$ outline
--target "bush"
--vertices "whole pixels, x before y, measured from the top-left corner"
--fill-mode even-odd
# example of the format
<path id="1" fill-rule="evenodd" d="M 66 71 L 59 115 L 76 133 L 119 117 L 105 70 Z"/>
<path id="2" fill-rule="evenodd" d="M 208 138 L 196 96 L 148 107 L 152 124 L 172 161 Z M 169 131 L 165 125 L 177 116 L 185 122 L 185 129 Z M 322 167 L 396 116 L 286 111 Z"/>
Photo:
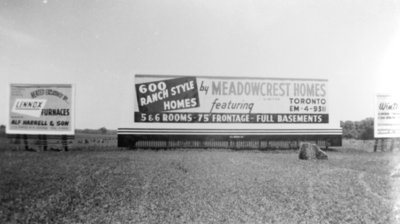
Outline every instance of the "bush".
<path id="1" fill-rule="evenodd" d="M 374 139 L 374 119 L 372 118 L 366 118 L 366 119 L 359 121 L 341 121 L 341 126 L 343 130 L 343 138 L 350 139 L 350 138 L 354 139 L 358 139 L 365 140 Z"/>

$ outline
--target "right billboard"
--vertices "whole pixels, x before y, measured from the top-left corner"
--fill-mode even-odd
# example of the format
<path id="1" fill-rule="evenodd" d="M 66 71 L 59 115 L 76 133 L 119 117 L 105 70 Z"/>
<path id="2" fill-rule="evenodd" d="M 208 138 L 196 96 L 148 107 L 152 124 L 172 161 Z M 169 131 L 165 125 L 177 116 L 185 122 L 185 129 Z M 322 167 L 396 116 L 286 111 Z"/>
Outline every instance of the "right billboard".
<path id="1" fill-rule="evenodd" d="M 392 95 L 384 94 L 377 94 L 376 97 L 375 110 L 374 133 L 375 138 L 391 138 L 400 137 L 400 98 L 396 96 Z"/>

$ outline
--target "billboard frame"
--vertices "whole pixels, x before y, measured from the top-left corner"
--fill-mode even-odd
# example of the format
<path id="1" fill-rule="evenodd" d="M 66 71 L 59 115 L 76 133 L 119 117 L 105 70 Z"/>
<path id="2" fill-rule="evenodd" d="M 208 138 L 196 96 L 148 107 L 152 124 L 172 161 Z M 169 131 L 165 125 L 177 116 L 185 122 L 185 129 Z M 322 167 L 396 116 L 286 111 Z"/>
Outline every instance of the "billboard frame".
<path id="1" fill-rule="evenodd" d="M 279 129 L 274 128 L 277 126 L 269 127 L 261 126 L 257 128 L 248 126 L 241 128 L 234 127 L 242 123 L 225 125 L 210 126 L 197 123 L 197 126 L 191 127 L 186 122 L 181 126 L 171 126 L 169 122 L 154 122 L 153 126 L 148 123 L 136 122 L 132 112 L 135 113 L 137 108 L 137 101 L 136 78 L 140 77 L 159 78 L 163 78 L 167 79 L 171 78 L 194 77 L 198 78 L 239 80 L 243 79 L 250 80 L 280 80 L 305 82 L 309 81 L 324 82 L 328 83 L 328 79 L 316 78 L 289 78 L 242 76 L 200 75 L 150 74 L 137 73 L 132 76 L 134 83 L 130 82 L 129 89 L 127 89 L 126 94 L 132 94 L 127 102 L 128 108 L 124 108 L 123 122 L 118 130 L 118 146 L 122 147 L 137 148 L 136 142 L 141 141 L 162 141 L 166 142 L 179 140 L 186 141 L 253 141 L 251 140 L 260 141 L 325 141 L 328 146 L 342 146 L 342 130 L 338 124 L 337 126 L 330 120 L 320 128 L 313 128 L 308 124 L 304 124 L 304 126 L 296 127 L 290 124 Z"/>
<path id="2" fill-rule="evenodd" d="M 71 83 L 10 83 L 8 87 L 8 92 L 9 96 L 7 100 L 7 117 L 6 134 L 9 135 L 47 135 L 56 136 L 71 135 L 75 135 L 75 98 L 76 100 L 75 84 Z M 64 87 L 71 87 L 71 108 L 70 106 L 71 112 L 71 130 L 67 131 L 54 131 L 44 130 L 46 131 L 38 130 L 10 130 L 10 126 L 11 110 L 10 105 L 11 107 L 11 94 L 12 86 L 23 86 L 30 87 L 34 86 L 43 87 L 53 87 L 57 86 Z"/>

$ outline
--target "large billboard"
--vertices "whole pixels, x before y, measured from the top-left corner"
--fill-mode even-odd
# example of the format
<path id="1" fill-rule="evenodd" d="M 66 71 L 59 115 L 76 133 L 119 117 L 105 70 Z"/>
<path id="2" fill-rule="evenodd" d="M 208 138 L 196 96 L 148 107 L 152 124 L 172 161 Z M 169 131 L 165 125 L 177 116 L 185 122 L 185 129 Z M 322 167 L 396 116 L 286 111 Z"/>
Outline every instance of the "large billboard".
<path id="1" fill-rule="evenodd" d="M 273 124 L 277 125 L 288 124 L 311 124 L 318 125 L 329 123 L 328 89 L 327 80 L 323 79 L 294 79 L 272 78 L 224 77 L 169 76 L 144 75 L 135 75 L 135 96 L 133 119 L 135 123 L 178 123 L 237 124 Z"/>
<path id="2" fill-rule="evenodd" d="M 394 95 L 382 94 L 377 94 L 375 104 L 375 109 L 374 134 L 375 138 L 395 138 L 400 137 L 400 97 Z"/>
<path id="3" fill-rule="evenodd" d="M 9 114 L 7 126 L 6 126 L 8 134 L 38 134 L 61 135 L 74 135 L 74 87 L 70 84 L 10 84 Z"/>

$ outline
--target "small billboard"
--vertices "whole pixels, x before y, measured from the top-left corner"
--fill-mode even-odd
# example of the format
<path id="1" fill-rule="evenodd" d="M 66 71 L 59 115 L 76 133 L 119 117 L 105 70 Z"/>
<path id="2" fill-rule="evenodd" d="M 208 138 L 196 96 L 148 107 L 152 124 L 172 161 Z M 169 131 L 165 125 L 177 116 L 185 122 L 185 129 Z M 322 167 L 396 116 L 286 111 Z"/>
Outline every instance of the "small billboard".
<path id="1" fill-rule="evenodd" d="M 32 134 L 65 135 L 74 135 L 74 88 L 72 84 L 10 84 L 9 113 L 6 129 L 7 134 Z"/>
<path id="2" fill-rule="evenodd" d="M 376 98 L 375 109 L 374 132 L 375 138 L 393 138 L 400 137 L 400 97 L 398 96 L 386 94 L 377 94 Z"/>

